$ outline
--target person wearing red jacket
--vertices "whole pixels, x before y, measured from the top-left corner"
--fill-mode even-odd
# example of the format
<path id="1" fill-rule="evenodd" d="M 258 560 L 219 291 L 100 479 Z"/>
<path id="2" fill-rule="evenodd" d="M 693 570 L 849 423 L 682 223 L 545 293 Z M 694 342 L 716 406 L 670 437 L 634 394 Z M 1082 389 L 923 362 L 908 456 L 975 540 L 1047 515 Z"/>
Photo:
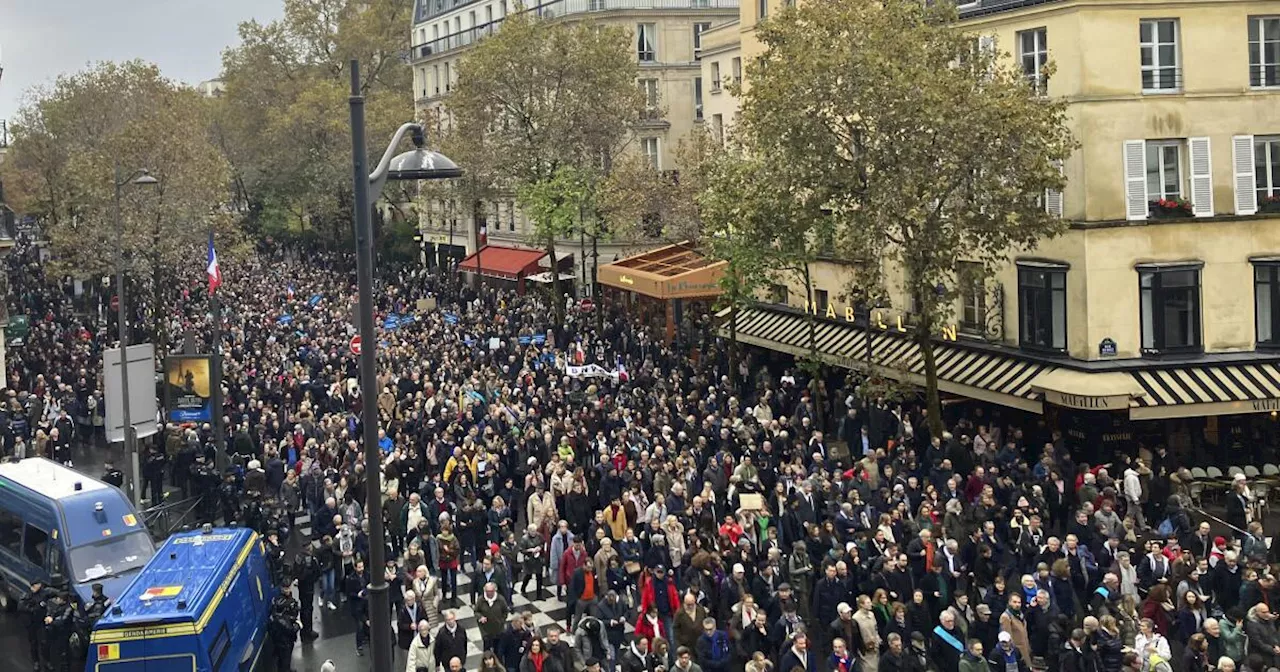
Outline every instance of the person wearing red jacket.
<path id="1" fill-rule="evenodd" d="M 570 548 L 564 552 L 560 559 L 557 580 L 557 593 L 561 588 L 570 586 L 574 572 L 591 561 L 585 550 L 583 538 L 575 538 Z"/>
<path id="2" fill-rule="evenodd" d="M 653 568 L 651 575 L 646 572 L 640 576 L 640 616 L 637 625 L 637 632 L 652 610 L 661 622 L 661 635 L 675 648 L 670 636 L 674 627 L 673 619 L 680 605 L 680 599 L 674 580 L 667 577 L 665 565 L 659 564 Z"/>

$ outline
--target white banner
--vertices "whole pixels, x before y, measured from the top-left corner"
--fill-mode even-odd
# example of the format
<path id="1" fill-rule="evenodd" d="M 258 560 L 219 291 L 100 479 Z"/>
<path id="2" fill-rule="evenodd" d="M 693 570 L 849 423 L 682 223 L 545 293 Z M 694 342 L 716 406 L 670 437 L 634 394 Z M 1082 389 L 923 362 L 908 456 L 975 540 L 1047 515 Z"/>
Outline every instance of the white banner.
<path id="1" fill-rule="evenodd" d="M 565 369 L 566 375 L 576 378 L 592 378 L 607 377 L 617 379 L 619 374 L 615 371 L 609 371 L 598 365 L 594 364 L 581 365 L 583 366 L 571 365 L 566 365 Z"/>

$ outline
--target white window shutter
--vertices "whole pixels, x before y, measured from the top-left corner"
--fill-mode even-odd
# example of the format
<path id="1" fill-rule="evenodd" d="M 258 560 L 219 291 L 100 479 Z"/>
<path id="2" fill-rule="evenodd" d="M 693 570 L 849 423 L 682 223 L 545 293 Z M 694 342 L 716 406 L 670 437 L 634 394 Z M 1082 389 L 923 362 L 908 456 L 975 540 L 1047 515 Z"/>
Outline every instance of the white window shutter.
<path id="1" fill-rule="evenodd" d="M 979 38 L 979 48 L 982 52 L 987 53 L 994 51 L 995 47 L 995 37 L 992 35 L 981 35 Z"/>
<path id="2" fill-rule="evenodd" d="M 1051 215 L 1061 218 L 1063 215 L 1063 192 L 1051 189 L 1047 189 L 1045 193 L 1045 200 L 1044 200 L 1046 212 Z M 1055 161 L 1055 165 L 1060 173 L 1063 173 L 1063 164 L 1059 161 Z"/>
<path id="3" fill-rule="evenodd" d="M 1191 198 L 1193 206 L 1193 212 L 1196 217 L 1209 217 L 1214 215 L 1212 180 L 1211 144 L 1209 137 L 1193 137 L 1188 139 L 1191 173 Z"/>
<path id="4" fill-rule="evenodd" d="M 1145 164 L 1145 140 L 1126 140 L 1123 145 L 1123 150 L 1125 185 L 1126 215 L 1127 220 L 1146 220 L 1149 212 L 1149 205 L 1146 187 Z"/>
<path id="5" fill-rule="evenodd" d="M 1252 215 L 1257 213 L 1258 208 L 1255 178 L 1254 136 L 1250 135 L 1233 136 L 1233 169 L 1235 192 L 1235 214 L 1240 215 Z"/>

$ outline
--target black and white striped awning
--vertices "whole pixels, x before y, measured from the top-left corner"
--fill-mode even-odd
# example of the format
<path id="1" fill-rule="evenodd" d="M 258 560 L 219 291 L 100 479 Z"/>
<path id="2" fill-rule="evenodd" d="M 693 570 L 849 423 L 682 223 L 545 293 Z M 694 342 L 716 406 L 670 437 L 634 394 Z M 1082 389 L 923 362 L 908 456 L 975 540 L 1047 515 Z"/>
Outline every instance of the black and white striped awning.
<path id="1" fill-rule="evenodd" d="M 919 343 L 895 330 L 872 330 L 869 358 L 867 331 L 862 327 L 843 320 L 815 319 L 811 343 L 809 322 L 804 314 L 765 306 L 754 306 L 738 310 L 736 316 L 736 338 L 741 342 L 802 357 L 808 356 L 815 350 L 820 359 L 833 365 L 862 370 L 869 366 L 885 375 L 920 385 L 924 385 L 924 357 Z M 1058 368 L 1053 365 L 1021 359 L 1015 356 L 954 342 L 935 341 L 933 348 L 938 374 L 939 387 L 942 391 L 1038 413 L 1043 412 L 1040 397 L 1031 384 L 1039 375 Z M 720 329 L 722 336 L 729 337 L 729 326 L 727 322 Z"/>
<path id="2" fill-rule="evenodd" d="M 1147 394 L 1135 398 L 1130 414 L 1131 419 L 1149 419 L 1264 412 L 1280 410 L 1280 363 L 1258 363 L 1208 366 L 1194 366 L 1134 371 L 1129 373 Z"/>

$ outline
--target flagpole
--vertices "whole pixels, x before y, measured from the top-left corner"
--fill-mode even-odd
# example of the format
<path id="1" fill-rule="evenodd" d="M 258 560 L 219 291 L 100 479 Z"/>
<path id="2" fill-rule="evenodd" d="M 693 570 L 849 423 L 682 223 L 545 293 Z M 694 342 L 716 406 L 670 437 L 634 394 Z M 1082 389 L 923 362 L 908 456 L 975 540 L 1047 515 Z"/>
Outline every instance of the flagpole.
<path id="1" fill-rule="evenodd" d="M 221 390 L 222 374 L 222 328 L 221 305 L 216 286 L 210 293 L 210 299 L 212 318 L 211 377 L 211 405 L 214 435 L 215 455 L 215 464 L 220 474 L 228 467 L 223 421 L 223 406 Z M 213 244 L 214 234 L 211 226 L 210 231 L 210 250 L 214 251 Z"/>

